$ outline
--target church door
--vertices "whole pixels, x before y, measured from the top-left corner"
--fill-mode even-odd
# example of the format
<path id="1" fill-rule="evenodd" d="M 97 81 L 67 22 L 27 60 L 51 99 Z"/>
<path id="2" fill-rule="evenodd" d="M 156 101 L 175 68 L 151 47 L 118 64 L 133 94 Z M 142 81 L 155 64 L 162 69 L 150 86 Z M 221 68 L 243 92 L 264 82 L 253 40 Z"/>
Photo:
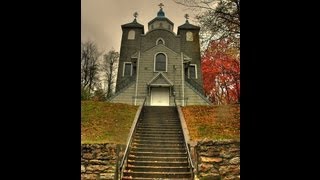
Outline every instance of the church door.
<path id="1" fill-rule="evenodd" d="M 169 88 L 152 88 L 151 91 L 151 106 L 169 106 Z"/>

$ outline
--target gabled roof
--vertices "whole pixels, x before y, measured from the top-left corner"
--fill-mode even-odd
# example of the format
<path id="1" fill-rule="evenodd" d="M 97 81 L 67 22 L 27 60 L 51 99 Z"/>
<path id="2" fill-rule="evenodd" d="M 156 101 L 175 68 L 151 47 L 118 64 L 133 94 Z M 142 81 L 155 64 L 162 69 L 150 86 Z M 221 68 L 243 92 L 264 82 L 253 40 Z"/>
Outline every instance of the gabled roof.
<path id="1" fill-rule="evenodd" d="M 122 28 L 142 28 L 143 30 L 143 34 L 144 32 L 144 26 L 142 24 L 138 23 L 136 19 L 135 18 L 133 22 L 121 25 Z"/>
<path id="2" fill-rule="evenodd" d="M 174 23 L 167 18 L 165 17 L 156 17 L 147 24 L 150 25 L 151 24 L 155 21 L 166 21 L 170 23 L 172 25 L 174 25 Z"/>
<path id="3" fill-rule="evenodd" d="M 147 84 L 149 86 L 156 86 L 160 85 L 165 86 L 173 86 L 173 83 L 161 72 L 160 72 L 150 80 Z"/>
<path id="4" fill-rule="evenodd" d="M 160 47 L 162 47 L 168 50 L 177 55 L 179 55 L 179 53 L 178 53 L 173 50 L 162 44 L 157 44 L 159 45 L 156 45 L 142 52 L 146 52 L 154 49 Z"/>
<path id="5" fill-rule="evenodd" d="M 186 20 L 186 22 L 182 25 L 178 27 L 178 33 L 176 34 L 179 34 L 179 30 L 183 29 L 188 30 L 200 30 L 200 28 L 201 27 L 190 24 L 188 20 Z"/>

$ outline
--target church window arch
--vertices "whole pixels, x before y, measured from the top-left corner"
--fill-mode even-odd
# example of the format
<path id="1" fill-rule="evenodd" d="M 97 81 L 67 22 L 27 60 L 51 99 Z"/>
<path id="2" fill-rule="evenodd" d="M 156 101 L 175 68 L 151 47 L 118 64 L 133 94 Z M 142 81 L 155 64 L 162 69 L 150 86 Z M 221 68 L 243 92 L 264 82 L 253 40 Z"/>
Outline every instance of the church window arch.
<path id="1" fill-rule="evenodd" d="M 158 38 L 156 42 L 156 45 L 161 44 L 165 45 L 165 40 L 164 42 L 163 38 Z"/>
<path id="2" fill-rule="evenodd" d="M 186 33 L 186 41 L 193 41 L 193 33 L 189 31 Z"/>
<path id="3" fill-rule="evenodd" d="M 135 31 L 134 30 L 130 30 L 128 34 L 128 39 L 130 40 L 134 40 L 135 38 Z"/>
<path id="4" fill-rule="evenodd" d="M 161 53 L 157 53 L 154 58 L 154 71 L 157 72 L 167 72 L 167 57 L 165 53 L 159 52 Z"/>

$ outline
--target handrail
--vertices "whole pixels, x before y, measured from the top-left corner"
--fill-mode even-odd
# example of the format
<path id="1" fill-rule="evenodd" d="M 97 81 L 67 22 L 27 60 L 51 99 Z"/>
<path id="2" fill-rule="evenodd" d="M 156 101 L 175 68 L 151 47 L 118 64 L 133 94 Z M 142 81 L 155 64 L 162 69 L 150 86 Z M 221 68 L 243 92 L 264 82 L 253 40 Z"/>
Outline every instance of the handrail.
<path id="1" fill-rule="evenodd" d="M 204 90 L 202 86 L 202 84 L 201 86 L 198 82 L 191 78 L 185 77 L 185 81 L 187 81 L 190 85 L 194 87 L 194 89 L 200 93 L 202 95 L 204 95 Z"/>
<path id="2" fill-rule="evenodd" d="M 194 90 L 195 93 L 199 93 L 197 94 L 210 105 L 213 103 L 211 102 L 210 102 L 206 96 L 205 96 L 203 92 L 204 92 L 203 88 L 199 86 L 201 85 L 197 84 L 196 84 L 197 82 L 193 80 L 193 82 L 194 82 L 198 88 L 197 88 L 189 82 L 192 82 L 192 80 L 189 79 L 185 84 L 190 87 L 190 88 Z M 197 89 L 202 88 L 203 93 L 202 91 L 202 93 Z"/>
<path id="3" fill-rule="evenodd" d="M 128 86 L 130 83 L 131 85 L 131 82 L 135 80 L 136 77 L 134 76 L 130 76 L 132 77 L 128 77 L 120 82 L 118 84 L 116 87 L 117 91 L 121 90 Z"/>
<path id="4" fill-rule="evenodd" d="M 122 92 L 128 87 L 135 82 L 135 77 L 130 77 L 128 78 L 123 80 L 119 83 L 120 84 L 116 86 L 116 91 L 112 96 L 107 99 L 109 101 L 110 101 L 117 96 Z"/>
<path id="5" fill-rule="evenodd" d="M 190 153 L 191 155 L 190 151 L 186 138 L 186 133 L 183 127 L 182 129 L 184 140 L 184 141 L 187 151 L 189 161 L 192 169 L 191 174 L 193 180 L 194 178 L 194 168 L 195 170 L 192 159 Z M 179 115 L 179 118 L 179 119 L 182 126 L 181 118 L 180 118 L 182 115 L 178 110 L 178 109 L 177 110 Z M 174 102 L 176 107 L 177 109 L 178 108 L 177 103 L 176 105 L 176 100 L 174 97 Z"/>
<path id="6" fill-rule="evenodd" d="M 119 166 L 119 170 L 118 173 L 120 173 L 120 176 L 117 177 L 123 178 L 122 177 L 123 172 L 122 174 L 124 164 L 126 159 L 127 159 L 128 153 L 129 151 L 128 150 L 132 142 L 133 137 L 132 139 L 134 133 L 136 129 L 137 123 L 140 118 L 141 112 L 143 108 L 146 101 L 146 98 L 145 98 L 142 104 L 143 105 L 140 105 L 135 116 L 133 124 L 130 130 L 129 136 L 127 140 L 126 148 L 123 155 L 122 159 Z"/>

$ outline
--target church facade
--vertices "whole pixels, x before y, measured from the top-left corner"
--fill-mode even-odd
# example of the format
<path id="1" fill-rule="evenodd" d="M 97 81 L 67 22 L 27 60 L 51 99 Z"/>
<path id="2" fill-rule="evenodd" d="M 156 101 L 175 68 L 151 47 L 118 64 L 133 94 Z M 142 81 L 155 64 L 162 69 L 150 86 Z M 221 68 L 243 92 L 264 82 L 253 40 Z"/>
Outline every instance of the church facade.
<path id="1" fill-rule="evenodd" d="M 187 18 L 185 23 L 178 27 L 177 34 L 173 32 L 174 24 L 167 18 L 161 6 L 157 16 L 148 23 L 148 30 L 146 33 L 143 25 L 138 23 L 135 14 L 135 19 L 130 23 L 122 25 L 122 37 L 120 50 L 120 54 L 115 94 L 108 100 L 111 102 L 123 103 L 137 105 L 142 104 L 145 98 L 146 106 L 174 106 L 175 104 L 183 106 L 192 105 L 209 105 L 210 103 L 204 95 L 202 83 L 202 78 L 200 58 L 200 54 L 199 33 L 200 27 L 190 24 Z"/>

